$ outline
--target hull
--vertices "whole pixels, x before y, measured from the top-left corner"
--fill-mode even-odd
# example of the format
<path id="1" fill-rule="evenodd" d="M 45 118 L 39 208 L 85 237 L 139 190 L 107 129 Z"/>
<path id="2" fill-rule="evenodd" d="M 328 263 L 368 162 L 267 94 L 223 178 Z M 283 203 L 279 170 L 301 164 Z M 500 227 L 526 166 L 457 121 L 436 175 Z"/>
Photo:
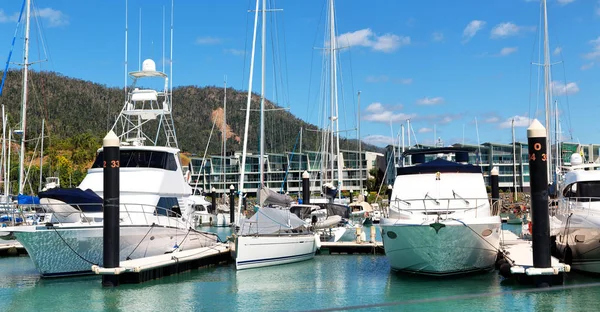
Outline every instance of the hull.
<path id="1" fill-rule="evenodd" d="M 96 264 L 103 265 L 103 225 L 67 226 L 48 227 L 42 226 L 30 226 L 14 228 L 12 233 L 20 243 L 24 246 L 39 272 L 44 277 L 92 274 L 91 265 Z M 120 261 L 158 255 L 175 251 L 209 246 L 217 242 L 217 236 L 213 234 L 200 232 L 193 230 L 180 229 L 181 228 L 143 225 L 120 226 Z"/>
<path id="2" fill-rule="evenodd" d="M 380 224 L 384 248 L 392 269 L 394 270 L 427 275 L 434 275 L 438 276 L 460 274 L 488 270 L 494 267 L 499 246 L 501 221 L 498 217 L 489 217 L 473 222 L 441 221 L 445 226 L 437 230 L 427 222 L 423 224 L 410 223 L 406 220 L 388 219 L 382 219 Z"/>
<path id="3" fill-rule="evenodd" d="M 229 213 L 217 213 L 216 218 L 213 218 L 213 220 L 210 224 L 213 226 L 222 227 L 229 227 L 231 222 L 230 221 L 230 217 Z"/>
<path id="4" fill-rule="evenodd" d="M 295 235 L 266 235 L 244 236 L 237 236 L 235 240 L 234 254 L 237 270 L 264 267 L 290 263 L 308 260 L 313 258 L 317 248 L 317 242 L 314 234 L 299 234 Z"/>
<path id="5" fill-rule="evenodd" d="M 558 251 L 565 262 L 570 263 L 572 269 L 587 272 L 600 273 L 600 218 L 597 214 L 588 216 L 580 216 L 574 213 L 570 219 L 567 228 L 563 227 L 560 232 L 556 235 L 556 246 Z"/>
<path id="6" fill-rule="evenodd" d="M 192 213 L 191 218 L 195 227 L 202 226 L 207 226 L 212 224 L 214 219 L 216 219 L 216 216 L 212 214 L 206 213 Z"/>

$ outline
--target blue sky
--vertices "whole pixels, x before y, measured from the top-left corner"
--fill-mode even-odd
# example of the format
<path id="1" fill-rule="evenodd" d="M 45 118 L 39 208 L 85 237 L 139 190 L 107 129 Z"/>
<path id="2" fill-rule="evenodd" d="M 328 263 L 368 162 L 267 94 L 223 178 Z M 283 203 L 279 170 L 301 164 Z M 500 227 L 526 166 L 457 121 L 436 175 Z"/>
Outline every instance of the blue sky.
<path id="1" fill-rule="evenodd" d="M 340 129 L 356 128 L 357 91 L 361 91 L 361 137 L 367 142 L 383 146 L 397 138 L 401 123 L 410 117 L 414 135 L 410 142 L 433 143 L 434 134 L 447 144 L 487 142 L 511 142 L 511 119 L 515 119 L 517 141 L 526 141 L 526 129 L 530 118 L 544 119 L 543 98 L 538 82 L 539 54 L 540 3 L 536 0 L 460 0 L 384 1 L 336 0 L 336 15 L 339 44 L 347 47 L 340 52 Z M 250 48 L 254 14 L 247 11 L 255 6 L 253 0 L 189 1 L 175 0 L 173 85 L 222 86 L 225 74 L 230 87 L 247 91 L 248 85 Z M 562 135 L 565 140 L 586 143 L 600 143 L 599 105 L 600 89 L 596 87 L 600 68 L 600 0 L 548 0 L 548 12 L 551 53 L 554 97 L 558 102 Z M 49 61 L 33 68 L 55 71 L 67 76 L 119 87 L 124 83 L 125 1 L 105 1 L 35 0 L 35 5 L 42 25 L 43 37 Z M 269 33 L 275 29 L 279 37 L 277 46 L 281 49 L 281 72 L 286 73 L 275 92 L 272 57 L 268 55 L 266 95 L 309 123 L 318 124 L 319 88 L 324 30 L 325 0 L 296 1 L 280 0 L 273 4 L 284 11 L 274 13 L 277 23 L 269 16 Z M 139 10 L 142 9 L 142 59 L 153 58 L 162 69 L 163 6 L 168 29 L 171 2 L 166 0 L 145 1 L 129 0 L 129 70 L 138 70 Z M 21 4 L 21 0 L 11 0 L 0 3 L 0 60 L 4 63 L 7 58 Z M 32 22 L 31 60 L 44 59 L 36 24 Z M 260 89 L 259 71 L 260 60 L 257 54 L 253 91 Z M 12 61 L 22 59 L 22 44 L 18 36 Z M 167 28 L 167 58 L 169 32 Z"/>

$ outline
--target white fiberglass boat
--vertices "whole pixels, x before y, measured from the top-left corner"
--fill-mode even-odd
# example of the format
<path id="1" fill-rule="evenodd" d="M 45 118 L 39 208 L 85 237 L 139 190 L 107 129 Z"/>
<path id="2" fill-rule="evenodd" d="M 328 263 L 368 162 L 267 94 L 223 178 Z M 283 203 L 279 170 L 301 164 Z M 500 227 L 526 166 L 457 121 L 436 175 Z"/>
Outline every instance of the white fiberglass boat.
<path id="1" fill-rule="evenodd" d="M 455 154 L 458 162 L 451 161 L 440 158 L 424 163 L 417 164 L 413 156 L 413 166 L 398 168 L 397 176 L 394 184 L 389 217 L 381 219 L 380 225 L 385 252 L 393 270 L 429 275 L 451 275 L 491 269 L 494 266 L 499 246 L 501 223 L 500 216 L 491 216 L 489 202 L 481 169 L 477 166 L 459 163 L 468 160 L 468 152 L 452 148 L 440 148 L 427 150 L 411 150 L 408 154 L 424 156 L 423 154 Z"/>

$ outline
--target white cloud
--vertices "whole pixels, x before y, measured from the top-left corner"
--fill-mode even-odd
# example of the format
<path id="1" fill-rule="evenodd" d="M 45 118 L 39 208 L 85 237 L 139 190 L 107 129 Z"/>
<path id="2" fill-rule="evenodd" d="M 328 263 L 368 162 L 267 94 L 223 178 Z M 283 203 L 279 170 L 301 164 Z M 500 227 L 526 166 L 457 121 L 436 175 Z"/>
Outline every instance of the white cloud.
<path id="1" fill-rule="evenodd" d="M 386 75 L 382 75 L 376 76 L 370 75 L 366 77 L 366 82 L 371 83 L 376 83 L 387 82 L 389 81 L 389 77 Z"/>
<path id="2" fill-rule="evenodd" d="M 394 106 L 384 105 L 378 102 L 373 102 L 364 110 L 368 113 L 362 118 L 368 121 L 388 123 L 391 121 L 394 122 L 403 121 L 407 119 L 413 118 L 417 115 L 413 114 L 407 114 L 395 111 L 402 109 L 403 107 L 402 105 L 398 105 Z"/>
<path id="3" fill-rule="evenodd" d="M 564 95 L 570 95 L 578 93 L 580 90 L 576 83 L 574 82 L 570 82 L 565 85 L 563 82 L 557 81 L 552 81 L 551 86 L 553 93 L 554 94 L 559 96 Z"/>
<path id="4" fill-rule="evenodd" d="M 55 27 L 67 25 L 69 24 L 68 20 L 68 16 L 61 12 L 62 11 L 55 10 L 51 8 L 44 8 L 38 10 L 38 16 L 48 21 L 48 26 L 51 27 Z"/>
<path id="5" fill-rule="evenodd" d="M 499 54 L 501 55 L 499 56 L 505 56 L 509 55 L 518 51 L 518 47 L 505 47 L 503 48 L 502 48 Z"/>
<path id="6" fill-rule="evenodd" d="M 214 37 L 208 36 L 204 36 L 206 37 L 198 37 L 195 42 L 196 44 L 201 45 L 213 45 L 220 44 L 222 41 L 222 39 Z"/>
<path id="7" fill-rule="evenodd" d="M 491 38 L 496 39 L 506 38 L 512 36 L 517 35 L 523 31 L 530 31 L 535 29 L 535 27 L 531 27 L 519 26 L 511 22 L 504 22 L 506 23 L 501 23 L 495 26 L 491 31 Z"/>
<path id="8" fill-rule="evenodd" d="M 396 79 L 395 78 L 394 83 L 401 84 L 412 84 L 413 80 L 412 78 L 399 78 L 401 79 Z"/>
<path id="9" fill-rule="evenodd" d="M 576 0 L 557 0 L 557 2 L 561 5 L 566 5 L 575 1 Z"/>
<path id="10" fill-rule="evenodd" d="M 393 138 L 387 136 L 379 135 L 370 135 L 365 137 L 361 140 L 364 142 L 368 142 L 368 143 L 380 146 L 383 145 L 389 145 L 394 144 L 393 139 Z"/>
<path id="11" fill-rule="evenodd" d="M 505 129 L 506 128 L 511 128 L 512 126 L 513 118 L 514 120 L 514 126 L 517 127 L 528 127 L 531 123 L 532 120 L 528 117 L 515 115 L 515 116 L 509 118 L 499 124 L 499 128 Z"/>
<path id="12" fill-rule="evenodd" d="M 13 15 L 6 15 L 3 9 L 0 9 L 0 23 L 17 22 L 18 18 L 18 13 L 14 13 Z"/>
<path id="13" fill-rule="evenodd" d="M 245 51 L 240 49 L 228 48 L 223 50 L 226 54 L 230 54 L 238 56 L 242 56 L 245 55 Z"/>
<path id="14" fill-rule="evenodd" d="M 585 64 L 580 67 L 581 70 L 587 70 L 593 68 L 595 64 L 595 62 L 591 61 L 593 62 L 587 63 Z"/>
<path id="15" fill-rule="evenodd" d="M 600 57 L 600 35 L 598 38 L 591 40 L 588 43 L 592 45 L 593 46 L 592 51 L 585 54 L 584 53 L 584 58 L 591 59 L 595 59 L 599 57 Z"/>
<path id="16" fill-rule="evenodd" d="M 467 42 L 476 35 L 476 33 L 484 27 L 486 23 L 485 21 L 477 20 L 473 20 L 467 25 L 463 31 L 463 43 Z"/>
<path id="17" fill-rule="evenodd" d="M 495 116 L 491 117 L 490 117 L 484 120 L 484 122 L 489 123 L 495 123 L 499 122 L 499 118 Z"/>
<path id="18" fill-rule="evenodd" d="M 374 51 L 387 53 L 392 52 L 403 46 L 410 44 L 411 40 L 409 36 L 400 36 L 389 33 L 378 36 L 369 28 L 364 29 L 346 33 L 339 35 L 337 39 L 338 42 L 338 46 L 348 47 L 357 46 L 369 47 Z"/>
<path id="19" fill-rule="evenodd" d="M 433 129 L 431 128 L 424 127 L 417 130 L 419 131 L 416 132 L 421 133 L 429 133 L 433 132 Z"/>
<path id="20" fill-rule="evenodd" d="M 432 97 L 434 98 L 427 97 L 423 97 L 425 98 L 418 99 L 417 102 L 418 105 L 435 105 L 444 103 L 444 98 L 442 97 Z"/>
<path id="21" fill-rule="evenodd" d="M 560 47 L 556 47 L 553 52 L 554 55 L 559 55 L 562 51 L 562 47 L 558 46 Z"/>
<path id="22" fill-rule="evenodd" d="M 444 34 L 441 32 L 434 32 L 432 35 L 432 40 L 436 42 L 438 42 L 443 41 L 444 37 Z"/>

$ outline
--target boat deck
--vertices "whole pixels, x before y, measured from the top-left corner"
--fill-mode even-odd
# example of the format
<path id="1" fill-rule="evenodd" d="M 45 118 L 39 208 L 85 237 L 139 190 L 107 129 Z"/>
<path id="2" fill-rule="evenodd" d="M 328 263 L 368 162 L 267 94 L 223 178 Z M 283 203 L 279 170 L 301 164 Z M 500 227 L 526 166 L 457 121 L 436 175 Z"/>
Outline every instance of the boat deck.
<path id="1" fill-rule="evenodd" d="M 559 273 L 568 272 L 570 271 L 570 266 L 560 262 L 556 257 L 551 257 L 551 268 L 535 268 L 533 264 L 533 256 L 532 241 L 523 239 L 519 237 L 515 234 L 507 230 L 502 230 L 501 243 L 501 248 L 504 252 L 504 257 L 510 265 L 510 274 L 517 275 L 525 275 L 529 276 L 544 275 L 559 275 Z M 502 267 L 500 274 L 505 274 L 509 272 L 502 272 Z"/>

